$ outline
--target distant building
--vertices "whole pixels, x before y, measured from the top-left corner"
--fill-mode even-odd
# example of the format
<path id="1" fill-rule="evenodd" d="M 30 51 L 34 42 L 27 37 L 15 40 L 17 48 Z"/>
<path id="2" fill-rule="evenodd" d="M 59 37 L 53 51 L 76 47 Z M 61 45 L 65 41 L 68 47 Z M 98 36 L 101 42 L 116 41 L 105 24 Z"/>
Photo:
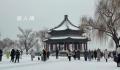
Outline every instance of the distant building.
<path id="1" fill-rule="evenodd" d="M 78 49 L 82 51 L 87 50 L 87 43 L 89 40 L 87 37 L 83 36 L 84 32 L 82 29 L 81 31 L 79 27 L 74 25 L 75 24 L 72 24 L 68 18 L 68 15 L 65 15 L 64 17 L 64 21 L 63 19 L 62 23 L 55 27 L 49 30 L 48 33 L 50 36 L 48 39 L 44 40 L 45 44 L 45 48 L 49 50 L 51 52 L 53 52 L 57 49 L 61 50 L 59 51 L 64 51 L 68 49 L 72 50 L 70 51 L 74 50 L 78 50 Z"/>

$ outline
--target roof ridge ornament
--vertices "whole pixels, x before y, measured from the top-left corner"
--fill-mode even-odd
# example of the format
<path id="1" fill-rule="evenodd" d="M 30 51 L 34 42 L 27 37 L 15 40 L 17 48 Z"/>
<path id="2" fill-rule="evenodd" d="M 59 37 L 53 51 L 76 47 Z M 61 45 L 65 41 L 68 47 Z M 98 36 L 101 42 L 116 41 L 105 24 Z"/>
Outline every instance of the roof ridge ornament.
<path id="1" fill-rule="evenodd" d="M 64 21 L 68 21 L 68 15 L 64 15 Z M 66 26 L 68 30 L 69 28 L 68 23 L 66 23 Z"/>
<path id="2" fill-rule="evenodd" d="M 68 15 L 64 15 L 64 20 L 68 20 Z"/>

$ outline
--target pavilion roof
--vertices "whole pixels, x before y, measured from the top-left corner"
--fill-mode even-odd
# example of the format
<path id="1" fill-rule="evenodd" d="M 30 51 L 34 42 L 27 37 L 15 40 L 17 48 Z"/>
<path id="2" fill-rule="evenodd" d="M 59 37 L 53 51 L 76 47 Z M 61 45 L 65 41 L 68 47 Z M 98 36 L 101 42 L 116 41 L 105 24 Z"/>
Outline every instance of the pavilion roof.
<path id="1" fill-rule="evenodd" d="M 80 30 L 78 26 L 76 26 L 70 22 L 69 18 L 68 20 L 68 15 L 66 15 L 65 14 L 64 19 L 61 23 L 62 24 L 60 24 L 51 30 L 57 30 L 55 31 L 60 30 L 64 30 L 68 29 L 73 30 Z"/>

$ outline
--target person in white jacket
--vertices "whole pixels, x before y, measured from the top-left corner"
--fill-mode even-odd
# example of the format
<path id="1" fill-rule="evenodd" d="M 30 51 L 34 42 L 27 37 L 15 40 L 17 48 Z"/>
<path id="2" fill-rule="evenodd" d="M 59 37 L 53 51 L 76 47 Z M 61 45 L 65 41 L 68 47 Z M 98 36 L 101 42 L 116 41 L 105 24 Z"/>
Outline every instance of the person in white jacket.
<path id="1" fill-rule="evenodd" d="M 104 57 L 107 63 L 108 60 L 108 57 L 109 53 L 106 48 L 104 52 Z"/>
<path id="2" fill-rule="evenodd" d="M 117 52 L 116 50 L 118 58 L 117 63 L 117 67 L 120 67 L 120 45 L 117 49 Z"/>

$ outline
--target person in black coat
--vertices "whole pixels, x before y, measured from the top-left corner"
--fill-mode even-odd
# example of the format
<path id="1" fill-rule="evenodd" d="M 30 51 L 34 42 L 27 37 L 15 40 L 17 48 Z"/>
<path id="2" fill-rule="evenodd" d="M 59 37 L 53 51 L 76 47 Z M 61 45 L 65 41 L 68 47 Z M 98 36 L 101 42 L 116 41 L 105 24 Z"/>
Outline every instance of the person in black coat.
<path id="1" fill-rule="evenodd" d="M 56 48 L 56 59 L 58 59 L 58 56 L 59 52 L 58 48 Z"/>
<path id="2" fill-rule="evenodd" d="M 16 60 L 19 64 L 20 52 L 18 49 L 15 53 L 15 62 L 16 64 Z"/>
<path id="3" fill-rule="evenodd" d="M 84 57 L 85 61 L 87 61 L 88 55 L 88 51 L 86 49 L 84 52 Z"/>
<path id="4" fill-rule="evenodd" d="M 75 61 L 77 57 L 77 51 L 75 49 L 73 52 L 73 57 Z"/>
<path id="5" fill-rule="evenodd" d="M 95 49 L 94 53 L 94 57 L 96 61 L 97 55 L 97 51 Z"/>
<path id="6" fill-rule="evenodd" d="M 11 57 L 11 61 L 14 62 L 15 54 L 15 50 L 13 48 L 10 55 Z"/>
<path id="7" fill-rule="evenodd" d="M 46 61 L 46 52 L 43 48 L 43 56 L 42 60 L 45 61 Z"/>
<path id="8" fill-rule="evenodd" d="M 0 61 L 2 61 L 2 58 L 3 52 L 0 48 Z"/>
<path id="9" fill-rule="evenodd" d="M 47 59 L 49 59 L 50 53 L 51 52 L 47 51 Z"/>
<path id="10" fill-rule="evenodd" d="M 77 50 L 76 55 L 78 59 L 79 61 L 80 59 L 80 50 Z"/>

